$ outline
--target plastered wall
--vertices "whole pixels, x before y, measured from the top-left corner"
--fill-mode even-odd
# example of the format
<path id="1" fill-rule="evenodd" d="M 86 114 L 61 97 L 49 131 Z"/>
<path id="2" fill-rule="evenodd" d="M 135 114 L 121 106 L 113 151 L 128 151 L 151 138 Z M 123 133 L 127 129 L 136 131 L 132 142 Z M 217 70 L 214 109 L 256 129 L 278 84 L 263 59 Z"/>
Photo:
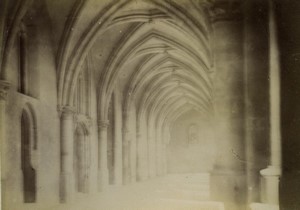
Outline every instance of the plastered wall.
<path id="1" fill-rule="evenodd" d="M 212 169 L 214 161 L 214 137 L 212 124 L 208 118 L 201 115 L 194 111 L 190 111 L 179 118 L 174 122 L 174 125 L 171 130 L 171 138 L 170 143 L 168 146 L 168 173 L 185 173 L 204 172 L 208 172 Z"/>

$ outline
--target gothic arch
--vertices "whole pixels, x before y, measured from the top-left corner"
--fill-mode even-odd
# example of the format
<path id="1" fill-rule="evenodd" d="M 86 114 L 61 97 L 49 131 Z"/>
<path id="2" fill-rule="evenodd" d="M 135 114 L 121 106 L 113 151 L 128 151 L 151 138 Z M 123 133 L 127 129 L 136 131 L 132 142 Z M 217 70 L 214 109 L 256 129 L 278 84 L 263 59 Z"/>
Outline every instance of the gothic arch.
<path id="1" fill-rule="evenodd" d="M 64 56 L 59 56 L 58 60 L 62 61 L 61 68 L 59 68 L 59 105 L 69 104 L 68 100 L 65 96 L 71 91 L 69 95 L 72 97 L 72 85 L 74 78 L 71 77 L 78 75 L 76 73 L 78 68 L 82 63 L 88 51 L 96 39 L 98 35 L 102 34 L 107 28 L 110 22 L 116 14 L 122 10 L 130 1 L 120 1 L 114 4 L 110 4 L 105 8 L 106 12 L 102 11 L 95 17 L 93 23 L 100 23 L 98 24 L 94 24 L 89 26 L 83 34 L 78 43 L 74 45 L 74 50 L 68 51 L 71 53 L 59 53 Z M 168 14 L 173 18 L 177 19 L 182 25 L 186 27 L 193 33 L 199 36 L 195 37 L 203 37 L 203 34 L 208 32 L 201 24 L 194 20 L 191 16 L 186 14 L 180 7 L 173 2 L 162 2 L 151 1 L 150 3 L 164 12 Z M 81 5 L 77 7 L 81 10 Z M 74 22 L 70 24 L 74 27 Z M 65 42 L 71 42 L 69 40 Z M 70 81 L 71 83 L 66 82 Z"/>
<path id="2" fill-rule="evenodd" d="M 126 47 L 126 49 L 130 49 L 128 53 L 128 51 L 123 53 L 125 55 L 120 57 L 120 61 L 118 58 L 118 54 L 114 60 L 116 64 L 116 65 L 113 64 L 109 65 L 108 63 L 107 67 L 104 72 L 104 76 L 102 78 L 102 82 L 100 82 L 101 86 L 99 93 L 100 93 L 99 99 L 100 109 L 100 116 L 104 115 L 105 117 L 105 110 L 107 110 L 107 104 L 103 105 L 101 105 L 103 102 L 105 98 L 110 97 L 111 94 L 113 90 L 113 88 L 117 80 L 116 79 L 119 71 L 121 71 L 121 67 L 126 61 L 132 53 L 137 48 L 143 43 L 147 41 L 147 39 L 152 39 L 152 37 L 157 37 L 155 38 L 160 39 L 164 36 L 161 33 L 157 32 L 149 32 L 151 33 L 145 35 L 146 38 L 143 37 L 141 38 L 133 44 L 131 46 L 133 47 Z M 198 73 L 202 76 L 199 77 L 206 77 L 206 82 L 210 80 L 208 79 L 207 78 L 207 73 L 201 69 L 207 69 L 207 67 L 202 66 L 198 66 L 200 67 L 196 68 L 202 70 L 202 73 Z M 168 40 L 170 38 L 163 37 L 164 41 Z M 196 54 L 191 53 L 194 55 Z M 195 56 L 190 55 L 193 57 Z"/>
<path id="3" fill-rule="evenodd" d="M 17 36 L 18 36 L 21 21 L 32 4 L 34 0 L 21 0 L 17 1 L 17 6 L 15 7 L 14 8 L 12 21 L 8 23 L 9 24 L 5 26 L 7 31 L 8 32 L 5 40 L 3 44 L 4 48 L 2 51 L 6 53 L 1 54 L 0 60 L 1 72 L 0 72 L 2 80 L 6 80 L 7 74 L 7 70 L 6 66 L 13 46 Z"/>
<path id="4" fill-rule="evenodd" d="M 166 57 L 168 58 L 163 58 L 160 62 L 154 63 L 157 65 L 153 66 L 149 66 L 148 68 L 144 68 L 146 73 L 147 74 L 141 75 L 142 71 L 138 70 L 129 83 L 130 87 L 129 85 L 126 96 L 127 95 L 125 103 L 125 110 L 127 110 L 130 102 L 132 102 L 134 97 L 135 97 L 137 91 L 139 91 L 143 89 L 141 87 L 152 79 L 153 81 L 153 77 L 151 77 L 151 74 L 156 77 L 155 73 L 158 74 L 167 74 L 159 77 L 161 81 L 164 77 L 170 76 L 170 79 L 172 75 L 174 70 L 171 66 L 168 73 L 167 70 L 162 71 L 160 67 L 160 66 L 169 61 L 175 63 L 173 64 L 177 64 L 185 69 L 187 69 L 187 71 L 183 70 L 181 74 L 185 76 L 180 76 L 179 79 L 187 78 L 185 79 L 191 81 L 187 83 L 189 83 L 194 84 L 190 87 L 195 87 L 199 86 L 197 91 L 195 88 L 196 92 L 204 93 L 208 98 L 212 97 L 209 95 L 211 94 L 210 85 L 206 84 L 206 82 L 199 82 L 199 80 L 202 81 L 203 79 L 192 72 L 188 71 L 191 68 L 187 68 L 187 66 L 181 66 L 184 64 L 179 61 L 175 59 Z M 143 62 L 142 62 L 141 67 L 142 67 L 147 64 Z M 176 77 L 180 75 L 180 73 L 176 73 Z M 190 76 L 189 74 L 193 74 L 194 77 Z M 197 81 L 196 78 L 200 78 Z M 154 81 L 158 82 L 158 79 Z M 201 92 L 199 90 L 203 90 Z"/>

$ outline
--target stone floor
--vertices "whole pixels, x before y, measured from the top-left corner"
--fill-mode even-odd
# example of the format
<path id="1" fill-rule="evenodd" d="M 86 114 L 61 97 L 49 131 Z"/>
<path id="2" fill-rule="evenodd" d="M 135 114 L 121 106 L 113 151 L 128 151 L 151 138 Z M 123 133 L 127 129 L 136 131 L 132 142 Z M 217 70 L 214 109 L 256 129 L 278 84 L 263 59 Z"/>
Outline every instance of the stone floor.
<path id="1" fill-rule="evenodd" d="M 44 208 L 41 210 L 223 210 L 224 208 L 222 203 L 209 201 L 210 196 L 209 187 L 209 174 L 173 174 L 167 176 L 143 182 L 136 183 L 126 186 L 118 187 L 112 186 L 105 192 L 88 197 L 84 195 L 78 195 L 74 203 L 70 204 L 61 204 L 48 208 Z"/>

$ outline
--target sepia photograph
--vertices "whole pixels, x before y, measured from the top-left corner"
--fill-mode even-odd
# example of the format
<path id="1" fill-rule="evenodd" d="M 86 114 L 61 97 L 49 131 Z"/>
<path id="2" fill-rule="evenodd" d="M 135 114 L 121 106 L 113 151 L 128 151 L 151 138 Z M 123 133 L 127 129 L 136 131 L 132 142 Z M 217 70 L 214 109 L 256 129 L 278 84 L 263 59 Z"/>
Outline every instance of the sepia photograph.
<path id="1" fill-rule="evenodd" d="M 0 120 L 1 188 L 0 210 L 300 210 L 300 0 L 0 0 Z"/>

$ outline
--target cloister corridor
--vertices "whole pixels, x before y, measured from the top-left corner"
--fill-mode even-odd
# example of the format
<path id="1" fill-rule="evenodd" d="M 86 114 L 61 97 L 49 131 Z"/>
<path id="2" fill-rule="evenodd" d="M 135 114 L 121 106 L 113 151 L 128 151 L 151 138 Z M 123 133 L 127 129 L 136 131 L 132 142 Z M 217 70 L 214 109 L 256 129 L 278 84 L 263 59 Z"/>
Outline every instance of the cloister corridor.
<path id="1" fill-rule="evenodd" d="M 199 210 L 206 209 L 204 210 L 224 209 L 223 204 L 219 202 L 215 202 L 209 201 L 209 191 L 207 190 L 208 186 L 207 180 L 208 176 L 207 174 L 181 174 L 179 175 L 169 175 L 165 177 L 146 181 L 142 183 L 137 183 L 123 187 L 117 186 L 109 186 L 106 192 L 100 193 L 87 198 L 85 194 L 78 195 L 75 202 L 71 204 L 63 204 L 55 205 L 46 208 L 40 207 L 43 210 L 53 209 L 62 210 L 66 209 L 69 210 L 78 210 L 85 209 L 96 210 L 101 209 L 124 210 L 139 210 L 143 209 L 148 210 L 152 209 L 165 210 L 183 210 L 187 209 L 192 210 L 192 209 Z M 33 205 L 28 205 L 26 209 L 32 209 Z"/>
<path id="2" fill-rule="evenodd" d="M 300 72 L 300 0 L 0 0 L 0 97 L 1 209 L 8 210 L 228 210 L 300 210 Z"/>

